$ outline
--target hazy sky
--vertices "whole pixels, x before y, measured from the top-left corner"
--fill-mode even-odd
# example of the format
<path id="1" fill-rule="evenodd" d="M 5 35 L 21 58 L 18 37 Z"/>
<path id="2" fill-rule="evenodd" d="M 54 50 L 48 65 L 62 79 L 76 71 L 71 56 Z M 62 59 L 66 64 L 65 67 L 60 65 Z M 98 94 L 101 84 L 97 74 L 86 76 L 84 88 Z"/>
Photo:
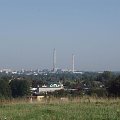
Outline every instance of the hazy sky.
<path id="1" fill-rule="evenodd" d="M 56 48 L 57 54 L 57 68 L 66 68 L 71 69 L 72 58 L 72 54 L 75 53 L 75 68 L 81 70 L 120 70 L 120 0 L 0 0 L 0 68 L 4 68 L 21 69 L 21 68 L 30 69 L 41 68 L 39 69 L 47 68 L 52 69 L 53 49 Z"/>

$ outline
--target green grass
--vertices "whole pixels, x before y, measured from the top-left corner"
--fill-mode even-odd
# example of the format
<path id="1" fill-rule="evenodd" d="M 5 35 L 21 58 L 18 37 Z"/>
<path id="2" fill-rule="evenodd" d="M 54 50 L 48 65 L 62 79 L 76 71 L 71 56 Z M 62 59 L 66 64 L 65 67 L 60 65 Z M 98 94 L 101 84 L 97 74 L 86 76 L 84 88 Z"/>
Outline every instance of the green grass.
<path id="1" fill-rule="evenodd" d="M 49 103 L 23 103 L 23 102 L 2 104 L 0 106 L 0 120 L 40 120 L 120 120 L 120 100 L 103 100 L 105 99 L 97 100 L 92 99 L 88 102 L 86 99 L 78 100 L 79 99 L 69 102 L 59 102 L 61 101 L 55 102 L 53 101 Z"/>

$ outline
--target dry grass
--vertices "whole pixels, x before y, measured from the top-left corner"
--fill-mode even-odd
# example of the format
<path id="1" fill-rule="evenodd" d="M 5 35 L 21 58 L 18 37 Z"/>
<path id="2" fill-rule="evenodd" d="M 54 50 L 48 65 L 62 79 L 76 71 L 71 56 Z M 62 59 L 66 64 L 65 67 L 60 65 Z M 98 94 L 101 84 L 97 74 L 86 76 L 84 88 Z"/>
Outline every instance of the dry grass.
<path id="1" fill-rule="evenodd" d="M 106 98 L 99 98 L 87 97 L 88 96 L 81 98 L 70 98 L 72 99 L 64 98 L 62 99 L 52 98 L 48 100 L 44 100 L 40 102 L 33 101 L 35 102 L 30 103 L 30 101 L 22 99 L 17 99 L 9 101 L 5 101 L 0 104 L 0 120 L 6 120 L 4 119 L 11 120 L 119 120 L 120 118 L 120 100 L 119 98 L 115 99 L 111 98 L 110 99 Z"/>

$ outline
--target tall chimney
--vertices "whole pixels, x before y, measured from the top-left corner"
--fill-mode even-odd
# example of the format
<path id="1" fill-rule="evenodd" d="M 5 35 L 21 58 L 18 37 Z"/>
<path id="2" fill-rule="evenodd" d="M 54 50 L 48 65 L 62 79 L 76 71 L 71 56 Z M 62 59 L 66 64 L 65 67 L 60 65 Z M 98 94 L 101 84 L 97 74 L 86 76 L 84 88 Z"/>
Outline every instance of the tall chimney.
<path id="1" fill-rule="evenodd" d="M 74 54 L 72 54 L 72 71 L 74 74 L 74 68 L 75 70 L 74 63 Z"/>
<path id="2" fill-rule="evenodd" d="M 56 49 L 54 47 L 53 54 L 53 72 L 56 72 Z"/>

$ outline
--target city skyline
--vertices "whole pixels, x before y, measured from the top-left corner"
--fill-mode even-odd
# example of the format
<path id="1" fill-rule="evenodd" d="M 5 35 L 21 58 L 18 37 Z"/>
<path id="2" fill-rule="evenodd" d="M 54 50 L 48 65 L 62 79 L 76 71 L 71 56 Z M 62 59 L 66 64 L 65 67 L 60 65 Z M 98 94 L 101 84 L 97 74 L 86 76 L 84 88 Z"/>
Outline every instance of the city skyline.
<path id="1" fill-rule="evenodd" d="M 51 72 L 55 72 L 59 69 L 73 72 L 74 74 L 75 70 L 75 58 L 74 54 L 70 54 L 72 55 L 71 61 L 71 65 L 67 68 L 61 68 L 57 67 L 60 65 L 57 65 L 57 53 L 55 47 L 53 50 L 53 65 L 51 69 L 50 67 L 49 69 Z M 5 67 L 4 67 L 0 70 L 7 71 L 12 71 L 10 70 L 14 71 L 15 69 L 12 69 Z M 33 68 L 29 69 L 31 68 L 28 69 L 22 68 L 21 71 L 26 70 L 35 70 L 38 68 L 32 69 Z M 40 70 L 48 69 L 48 68 L 44 68 Z M 21 68 L 17 69 L 16 70 L 21 70 L 19 69 Z M 39 66 L 38 69 L 40 68 Z"/>
<path id="2" fill-rule="evenodd" d="M 53 48 L 56 48 L 57 52 L 56 65 L 58 68 L 67 69 L 72 69 L 72 52 L 75 56 L 75 69 L 82 71 L 103 71 L 107 70 L 114 71 L 120 71 L 120 63 L 119 65 L 120 57 L 120 53 L 119 55 L 120 47 L 120 13 L 119 15 L 120 7 L 120 0 L 102 0 L 98 1 L 94 0 L 78 0 L 74 1 L 70 0 L 63 0 L 59 1 L 51 0 L 42 1 L 36 0 L 35 1 L 29 0 L 24 1 L 24 0 L 19 1 L 11 0 L 12 1 L 6 0 L 0 0 L 0 11 L 1 15 L 0 24 L 0 68 L 23 69 L 53 69 Z"/>

